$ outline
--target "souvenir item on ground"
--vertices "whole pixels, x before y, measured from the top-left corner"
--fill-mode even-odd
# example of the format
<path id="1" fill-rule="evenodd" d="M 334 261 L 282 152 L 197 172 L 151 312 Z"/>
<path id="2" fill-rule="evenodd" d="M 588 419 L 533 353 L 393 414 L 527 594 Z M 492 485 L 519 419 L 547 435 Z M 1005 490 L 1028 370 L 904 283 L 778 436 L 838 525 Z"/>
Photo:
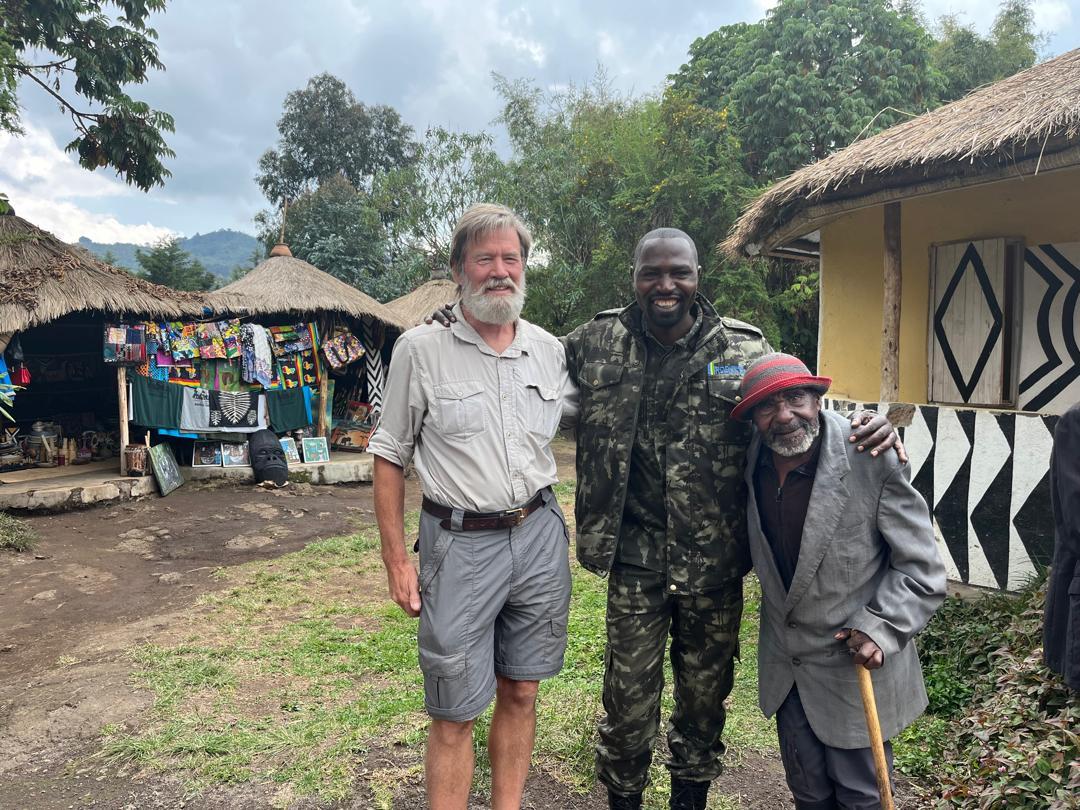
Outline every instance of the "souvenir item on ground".
<path id="1" fill-rule="evenodd" d="M 150 448 L 150 463 L 162 495 L 164 497 L 183 484 L 183 478 L 171 447 L 167 444 L 161 443 Z"/>
<path id="2" fill-rule="evenodd" d="M 251 434 L 249 441 L 250 464 L 253 468 L 255 479 L 257 483 L 271 482 L 278 486 L 284 486 L 288 479 L 288 464 L 285 451 L 275 434 L 269 430 L 261 430 Z"/>
<path id="3" fill-rule="evenodd" d="M 304 463 L 309 464 L 329 461 L 329 450 L 326 437 L 321 436 L 302 439 L 302 446 Z"/>
<path id="4" fill-rule="evenodd" d="M 222 454 L 222 462 L 224 467 L 241 466 L 250 466 L 251 461 L 249 453 L 249 443 L 245 441 L 240 443 L 225 442 L 221 444 Z"/>
<path id="5" fill-rule="evenodd" d="M 362 358 L 365 353 L 364 347 L 356 336 L 348 332 L 344 332 L 333 337 L 322 345 L 322 351 L 332 369 L 340 369 Z"/>
<path id="6" fill-rule="evenodd" d="M 151 474 L 150 463 L 149 450 L 144 444 L 129 444 L 124 449 L 124 457 L 128 476 L 143 476 Z"/>
<path id="7" fill-rule="evenodd" d="M 301 463 L 299 451 L 295 439 L 291 437 L 284 437 L 280 439 L 282 449 L 288 462 L 293 463 Z"/>
<path id="8" fill-rule="evenodd" d="M 222 446 L 220 442 L 212 441 L 195 441 L 194 444 L 192 467 L 207 467 L 205 466 L 217 467 L 222 466 Z"/>
<path id="9" fill-rule="evenodd" d="M 126 325 L 122 324 L 107 324 L 104 328 L 104 362 L 114 364 L 139 364 L 146 361 L 146 330 L 143 324 Z"/>

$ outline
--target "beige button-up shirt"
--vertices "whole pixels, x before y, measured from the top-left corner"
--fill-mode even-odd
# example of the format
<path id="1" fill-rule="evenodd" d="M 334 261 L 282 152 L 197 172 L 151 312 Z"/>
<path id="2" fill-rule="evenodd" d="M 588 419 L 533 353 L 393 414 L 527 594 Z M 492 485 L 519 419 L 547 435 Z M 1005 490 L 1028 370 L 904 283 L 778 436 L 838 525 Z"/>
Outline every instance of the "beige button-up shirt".
<path id="1" fill-rule="evenodd" d="M 404 468 L 412 460 L 428 497 L 444 505 L 479 512 L 501 511 L 525 505 L 539 490 L 557 481 L 555 461 L 549 444 L 562 421 L 573 423 L 577 413 L 577 390 L 569 380 L 563 347 L 551 334 L 519 318 L 515 339 L 505 351 L 498 355 L 465 320 L 458 304 L 454 310 L 458 320 L 448 328 L 438 324 L 417 326 L 403 334 L 395 345 L 384 395 L 384 407 L 380 421 L 369 442 L 368 451 Z"/>

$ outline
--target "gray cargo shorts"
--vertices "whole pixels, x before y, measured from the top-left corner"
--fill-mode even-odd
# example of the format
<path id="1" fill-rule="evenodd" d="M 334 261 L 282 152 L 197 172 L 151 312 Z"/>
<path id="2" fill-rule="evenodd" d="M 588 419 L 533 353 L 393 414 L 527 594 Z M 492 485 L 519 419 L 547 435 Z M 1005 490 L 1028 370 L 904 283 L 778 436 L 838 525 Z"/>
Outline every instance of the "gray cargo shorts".
<path id="1" fill-rule="evenodd" d="M 421 612 L 418 636 L 420 665 L 424 675 L 425 708 L 434 719 L 462 722 L 477 718 L 493 700 L 496 692 L 496 674 L 516 680 L 539 680 L 556 675 L 563 666 L 571 585 L 567 530 L 561 509 L 550 490 L 544 490 L 544 504 L 519 526 L 511 529 L 472 531 L 443 530 L 435 517 L 421 511 L 419 543 Z"/>

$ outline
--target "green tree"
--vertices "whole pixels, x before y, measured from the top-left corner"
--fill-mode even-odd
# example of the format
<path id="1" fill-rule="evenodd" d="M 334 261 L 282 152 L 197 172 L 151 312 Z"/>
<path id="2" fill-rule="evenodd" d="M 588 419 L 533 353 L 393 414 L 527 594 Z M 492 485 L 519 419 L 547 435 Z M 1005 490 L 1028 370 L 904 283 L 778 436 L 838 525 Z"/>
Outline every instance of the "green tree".
<path id="1" fill-rule="evenodd" d="M 279 140 L 278 148 L 268 150 L 261 156 L 256 179 L 268 200 L 275 204 L 285 199 L 294 200 L 334 176 L 343 177 L 356 189 L 370 190 L 374 176 L 411 163 L 415 158 L 417 146 L 414 141 L 412 128 L 403 123 L 397 111 L 386 105 L 368 106 L 358 101 L 343 81 L 327 73 L 322 73 L 312 78 L 304 89 L 290 92 L 286 97 L 278 124 Z"/>
<path id="2" fill-rule="evenodd" d="M 343 176 L 328 177 L 317 189 L 301 196 L 287 211 L 284 239 L 294 256 L 303 260 L 380 300 L 389 300 L 408 291 L 411 279 L 403 277 L 389 262 L 386 232 L 378 209 L 369 193 L 356 188 Z M 278 241 L 281 225 L 280 216 L 264 212 L 255 218 L 260 228 L 260 237 L 268 248 Z"/>
<path id="3" fill-rule="evenodd" d="M 177 290 L 198 291 L 211 290 L 216 284 L 217 278 L 206 269 L 180 246 L 178 237 L 161 241 L 148 251 L 136 250 L 136 260 L 140 268 L 136 275 L 148 281 L 170 287 Z"/>
<path id="4" fill-rule="evenodd" d="M 448 268 L 451 236 L 455 224 L 468 207 L 477 202 L 493 200 L 498 197 L 503 167 L 488 133 L 453 132 L 442 127 L 434 127 L 427 130 L 415 161 L 387 172 L 377 178 L 373 195 L 388 231 L 390 259 L 394 265 L 415 265 L 414 269 L 404 272 L 423 275 L 423 270 Z"/>
<path id="5" fill-rule="evenodd" d="M 1045 42 L 1045 36 L 1035 31 L 1030 0 L 1008 0 L 1001 5 L 988 36 L 981 36 L 971 24 L 965 25 L 950 14 L 939 19 L 939 32 L 931 50 L 931 63 L 942 79 L 941 101 L 949 101 L 957 99 L 974 89 L 1011 75 L 1034 64 L 1039 49 Z"/>
<path id="6" fill-rule="evenodd" d="M 923 111 L 937 101 L 937 79 L 929 64 L 931 39 L 909 4 L 898 10 L 885 0 L 781 0 L 759 24 L 726 26 L 692 43 L 689 60 L 672 78 L 674 87 L 698 103 L 716 110 L 728 110 L 743 147 L 748 171 L 759 181 L 777 178 L 851 143 L 862 134 L 874 133 L 899 121 L 907 113 Z"/>
<path id="7" fill-rule="evenodd" d="M 126 182 L 146 191 L 171 175 L 161 161 L 174 155 L 161 134 L 174 131 L 172 117 L 130 97 L 124 91 L 124 85 L 144 83 L 151 69 L 164 69 L 158 57 L 155 30 L 147 25 L 150 13 L 164 10 L 166 0 L 41 0 L 33 2 L 6 0 L 0 4 L 0 130 L 20 134 L 19 79 L 24 79 L 52 97 L 70 117 L 78 136 L 67 145 L 67 151 L 78 153 L 80 165 L 89 170 L 111 166 Z M 121 12 L 114 20 L 105 13 L 109 5 Z M 77 105 L 80 99 L 98 110 L 82 110 Z"/>

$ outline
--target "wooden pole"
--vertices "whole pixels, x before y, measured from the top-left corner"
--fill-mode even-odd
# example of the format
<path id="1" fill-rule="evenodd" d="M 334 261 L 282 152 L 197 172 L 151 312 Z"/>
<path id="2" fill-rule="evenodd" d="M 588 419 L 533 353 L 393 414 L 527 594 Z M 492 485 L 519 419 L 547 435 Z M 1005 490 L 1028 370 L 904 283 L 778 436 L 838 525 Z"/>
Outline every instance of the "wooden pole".
<path id="1" fill-rule="evenodd" d="M 901 202 L 892 202 L 884 204 L 884 290 L 881 353 L 880 403 L 895 403 L 899 397 L 899 335 L 901 312 L 902 266 L 901 257 Z"/>
<path id="2" fill-rule="evenodd" d="M 882 810 L 894 810 L 888 766 L 885 754 L 870 671 L 860 664 L 855 664 L 873 756 Z"/>
<path id="3" fill-rule="evenodd" d="M 327 437 L 328 443 L 330 436 L 326 414 L 327 412 L 327 406 L 329 374 L 328 364 L 321 369 L 319 392 L 319 408 L 317 424 L 318 426 L 318 435 Z M 316 355 L 315 363 L 320 362 L 318 355 Z"/>
<path id="4" fill-rule="evenodd" d="M 117 368 L 118 397 L 119 403 L 120 449 L 120 476 L 127 476 L 127 463 L 125 453 L 129 440 L 127 381 L 126 367 L 120 364 Z"/>

